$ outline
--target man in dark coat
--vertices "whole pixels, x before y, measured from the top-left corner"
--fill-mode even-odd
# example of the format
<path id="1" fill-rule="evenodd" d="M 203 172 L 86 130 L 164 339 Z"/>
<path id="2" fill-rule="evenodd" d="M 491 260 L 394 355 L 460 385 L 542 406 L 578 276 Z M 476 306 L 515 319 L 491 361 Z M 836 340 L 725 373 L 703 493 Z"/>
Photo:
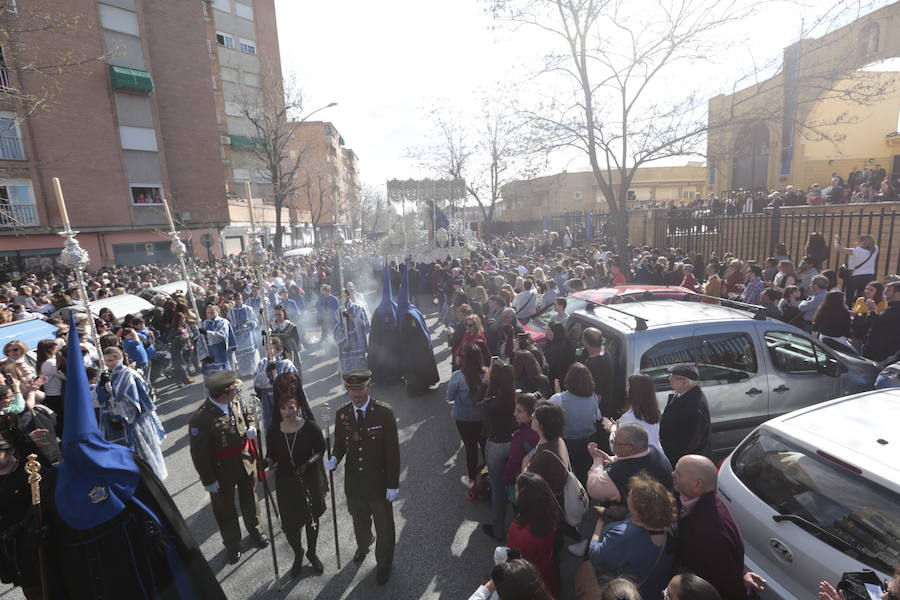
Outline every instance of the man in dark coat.
<path id="1" fill-rule="evenodd" d="M 691 572 L 703 578 L 716 588 L 723 599 L 740 600 L 748 597 L 748 587 L 761 591 L 765 581 L 754 573 L 746 571 L 744 567 L 744 547 L 741 532 L 730 511 L 716 493 L 717 477 L 716 467 L 710 459 L 697 455 L 686 455 L 679 460 L 673 473 L 674 485 L 681 498 L 682 511 L 675 530 L 675 551 L 678 570 Z"/>
<path id="2" fill-rule="evenodd" d="M 375 527 L 376 582 L 380 585 L 386 584 L 390 576 L 396 538 L 392 503 L 398 498 L 400 469 L 399 444 L 396 421 L 391 407 L 374 399 L 369 395 L 372 372 L 367 370 L 344 373 L 345 388 L 351 400 L 337 411 L 335 417 L 335 440 L 333 456 L 326 462 L 326 469 L 333 470 L 346 455 L 345 488 L 348 509 L 352 517 L 357 546 L 353 559 L 357 564 L 363 561 L 372 543 L 372 522 Z"/>
<path id="3" fill-rule="evenodd" d="M 710 416 L 707 401 L 698 384 L 700 374 L 693 364 L 676 364 L 669 368 L 669 381 L 675 393 L 670 395 L 660 423 L 660 442 L 671 464 L 676 464 L 681 457 L 688 454 L 699 454 L 707 457 L 711 455 L 710 424 Z"/>
<path id="4" fill-rule="evenodd" d="M 891 282 L 884 287 L 884 297 L 888 305 L 881 314 L 877 314 L 875 302 L 870 299 L 867 303 L 868 313 L 862 317 L 862 326 L 867 332 L 862 354 L 867 358 L 881 362 L 900 350 L 900 282 Z"/>
<path id="5" fill-rule="evenodd" d="M 256 464 L 251 452 L 251 441 L 257 438 L 254 416 L 248 413 L 237 394 L 241 383 L 234 371 L 221 371 L 206 377 L 206 385 L 209 396 L 192 416 L 189 423 L 191 457 L 202 484 L 211 497 L 213 513 L 220 530 L 230 563 L 237 563 L 241 555 L 240 549 L 241 535 L 234 503 L 236 491 L 244 522 L 254 546 L 265 549 L 269 542 L 259 524 L 259 506 L 256 494 Z"/>
<path id="6" fill-rule="evenodd" d="M 424 318 L 418 308 L 410 302 L 408 274 L 404 263 L 402 267 L 402 275 L 398 303 L 399 338 L 402 342 L 402 353 L 398 354 L 397 360 L 400 364 L 408 393 L 412 395 L 424 394 L 429 388 L 440 380 L 434 355 L 430 333 Z"/>
<path id="7" fill-rule="evenodd" d="M 368 345 L 368 365 L 377 384 L 392 384 L 398 382 L 400 378 L 400 366 L 397 357 L 399 350 L 399 329 L 398 324 L 397 305 L 392 298 L 392 288 L 390 276 L 388 269 L 383 269 L 383 294 L 381 302 L 372 314 Z"/>

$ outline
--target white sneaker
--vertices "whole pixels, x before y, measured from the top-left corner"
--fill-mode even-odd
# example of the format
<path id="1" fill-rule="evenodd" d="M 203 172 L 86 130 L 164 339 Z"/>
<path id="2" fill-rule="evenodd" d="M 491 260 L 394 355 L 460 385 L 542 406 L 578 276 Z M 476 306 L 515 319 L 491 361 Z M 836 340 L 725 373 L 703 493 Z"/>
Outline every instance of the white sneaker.
<path id="1" fill-rule="evenodd" d="M 582 557 L 586 549 L 588 543 L 585 539 L 585 541 L 580 541 L 573 544 L 567 546 L 567 550 L 572 554 L 578 557 Z"/>
<path id="2" fill-rule="evenodd" d="M 468 489 L 470 489 L 474 486 L 474 482 L 466 475 L 462 475 L 461 480 L 462 484 Z"/>

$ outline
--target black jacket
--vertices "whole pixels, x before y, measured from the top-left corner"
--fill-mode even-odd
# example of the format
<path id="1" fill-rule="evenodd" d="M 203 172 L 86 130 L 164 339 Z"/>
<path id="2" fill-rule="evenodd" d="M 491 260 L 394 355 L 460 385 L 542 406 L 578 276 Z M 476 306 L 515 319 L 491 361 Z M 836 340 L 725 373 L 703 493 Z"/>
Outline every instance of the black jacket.
<path id="1" fill-rule="evenodd" d="M 870 313 L 859 318 L 861 325 L 867 332 L 863 353 L 865 357 L 880 362 L 900 350 L 900 301 L 894 301 L 889 303 L 887 308 L 880 314 Z"/>
<path id="2" fill-rule="evenodd" d="M 660 442 L 673 468 L 682 456 L 690 454 L 698 454 L 711 457 L 711 445 L 710 434 L 711 422 L 707 400 L 699 386 L 695 386 L 681 396 L 671 395 L 661 418 L 660 427 Z"/>

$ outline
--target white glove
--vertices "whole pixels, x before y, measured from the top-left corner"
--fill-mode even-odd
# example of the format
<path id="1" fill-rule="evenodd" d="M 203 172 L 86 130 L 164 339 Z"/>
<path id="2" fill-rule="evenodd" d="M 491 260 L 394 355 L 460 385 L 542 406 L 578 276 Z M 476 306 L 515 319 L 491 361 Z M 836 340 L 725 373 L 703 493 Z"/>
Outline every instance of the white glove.
<path id="1" fill-rule="evenodd" d="M 257 431 L 255 427 L 251 426 L 246 429 L 245 434 L 248 440 L 256 440 L 257 438 Z"/>
<path id="2" fill-rule="evenodd" d="M 386 494 L 386 499 L 392 503 L 396 501 L 399 497 L 399 489 L 387 489 Z"/>
<path id="3" fill-rule="evenodd" d="M 218 481 L 215 481 L 210 484 L 203 487 L 207 492 L 212 493 L 216 493 L 219 491 L 220 487 Z"/>
<path id="4" fill-rule="evenodd" d="M 328 458 L 324 463 L 327 470 L 332 471 L 336 469 L 338 462 L 336 456 L 331 456 L 333 457 Z"/>

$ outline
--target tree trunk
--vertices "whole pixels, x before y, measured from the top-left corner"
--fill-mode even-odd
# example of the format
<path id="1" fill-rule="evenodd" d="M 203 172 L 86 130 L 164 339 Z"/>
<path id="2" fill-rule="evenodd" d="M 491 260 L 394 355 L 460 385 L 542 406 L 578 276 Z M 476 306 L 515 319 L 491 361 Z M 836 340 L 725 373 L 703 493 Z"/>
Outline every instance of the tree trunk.
<path id="1" fill-rule="evenodd" d="M 283 231 L 281 215 L 281 210 L 283 202 L 276 198 L 275 202 L 276 222 L 276 228 L 274 242 L 274 248 L 276 256 L 282 256 Z"/>

